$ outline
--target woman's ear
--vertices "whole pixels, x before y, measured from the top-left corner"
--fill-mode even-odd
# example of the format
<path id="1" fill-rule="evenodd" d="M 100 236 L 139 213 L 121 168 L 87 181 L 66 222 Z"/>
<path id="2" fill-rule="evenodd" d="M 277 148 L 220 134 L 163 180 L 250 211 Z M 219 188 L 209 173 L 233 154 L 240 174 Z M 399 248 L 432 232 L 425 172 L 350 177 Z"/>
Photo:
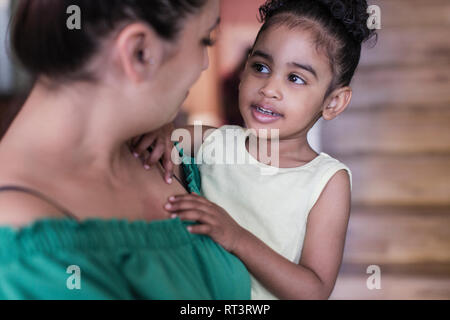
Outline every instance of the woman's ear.
<path id="1" fill-rule="evenodd" d="M 161 62 L 163 55 L 164 47 L 162 41 L 154 31 L 143 23 L 134 23 L 129 25 L 120 32 L 117 39 L 117 47 L 120 65 L 125 75 L 134 82 L 138 83 L 142 81 L 147 80 L 154 74 Z"/>
<path id="2" fill-rule="evenodd" d="M 331 94 L 329 99 L 327 99 L 325 105 L 323 106 L 323 110 L 322 115 L 325 120 L 331 120 L 335 118 L 345 110 L 349 104 L 351 100 L 352 95 L 352 91 L 351 87 L 346 86 L 336 90 Z"/>

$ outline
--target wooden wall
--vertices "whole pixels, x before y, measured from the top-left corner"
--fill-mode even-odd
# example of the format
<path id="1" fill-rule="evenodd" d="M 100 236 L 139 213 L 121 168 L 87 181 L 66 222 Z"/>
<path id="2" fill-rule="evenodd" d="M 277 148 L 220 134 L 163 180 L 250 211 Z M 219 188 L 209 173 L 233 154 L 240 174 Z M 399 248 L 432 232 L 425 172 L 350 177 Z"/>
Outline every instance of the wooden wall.
<path id="1" fill-rule="evenodd" d="M 376 47 L 364 49 L 362 61 L 353 83 L 354 94 L 350 108 L 336 120 L 324 123 L 323 134 L 324 151 L 336 156 L 350 167 L 354 174 L 353 205 L 342 269 L 332 299 L 450 299 L 450 0 L 382 0 L 369 3 L 380 5 L 382 12 L 382 27 Z M 378 265 L 381 269 L 381 290 L 368 290 L 365 283 L 368 276 L 366 270 L 368 265 Z"/>

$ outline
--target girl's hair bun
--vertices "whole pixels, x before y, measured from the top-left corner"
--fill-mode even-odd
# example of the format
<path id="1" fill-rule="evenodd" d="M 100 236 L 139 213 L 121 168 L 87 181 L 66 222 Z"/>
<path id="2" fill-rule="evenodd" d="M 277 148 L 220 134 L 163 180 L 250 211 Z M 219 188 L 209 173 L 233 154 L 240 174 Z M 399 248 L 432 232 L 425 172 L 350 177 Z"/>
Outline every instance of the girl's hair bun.
<path id="1" fill-rule="evenodd" d="M 321 3 L 328 8 L 333 16 L 342 23 L 355 41 L 361 43 L 369 39 L 375 32 L 367 27 L 367 23 L 369 18 L 367 0 L 313 0 L 312 1 Z"/>
<path id="2" fill-rule="evenodd" d="M 322 7 L 325 11 L 330 13 L 335 20 L 345 27 L 345 29 L 356 42 L 361 43 L 369 39 L 375 32 L 375 30 L 370 30 L 367 25 L 369 14 L 367 13 L 368 5 L 366 0 L 269 0 L 259 9 L 262 22 L 269 19 L 272 15 L 286 7 L 297 8 L 301 10 L 308 11 L 314 7 Z"/>

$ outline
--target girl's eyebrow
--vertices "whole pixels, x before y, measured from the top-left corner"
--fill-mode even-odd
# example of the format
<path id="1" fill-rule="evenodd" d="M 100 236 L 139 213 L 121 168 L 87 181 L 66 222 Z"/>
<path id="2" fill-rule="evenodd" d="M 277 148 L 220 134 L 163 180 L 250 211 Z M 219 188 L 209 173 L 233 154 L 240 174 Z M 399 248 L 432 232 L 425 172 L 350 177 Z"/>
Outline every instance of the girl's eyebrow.
<path id="1" fill-rule="evenodd" d="M 303 64 L 296 62 L 292 62 L 288 63 L 289 66 L 293 66 L 307 71 L 314 75 L 317 81 L 318 79 L 317 73 L 315 70 L 311 65 L 307 64 Z M 260 50 L 255 50 L 251 55 L 252 57 L 257 56 L 261 57 L 267 60 L 271 63 L 274 61 L 272 56 L 271 55 Z"/>
<path id="2" fill-rule="evenodd" d="M 255 50 L 251 55 L 252 57 L 257 56 L 261 57 L 267 60 L 272 63 L 273 63 L 273 57 L 271 55 L 259 50 Z"/>
<path id="3" fill-rule="evenodd" d="M 292 62 L 287 64 L 298 68 L 303 69 L 313 74 L 317 81 L 318 80 L 319 80 L 316 72 L 314 68 L 310 65 L 301 64 L 296 62 Z"/>

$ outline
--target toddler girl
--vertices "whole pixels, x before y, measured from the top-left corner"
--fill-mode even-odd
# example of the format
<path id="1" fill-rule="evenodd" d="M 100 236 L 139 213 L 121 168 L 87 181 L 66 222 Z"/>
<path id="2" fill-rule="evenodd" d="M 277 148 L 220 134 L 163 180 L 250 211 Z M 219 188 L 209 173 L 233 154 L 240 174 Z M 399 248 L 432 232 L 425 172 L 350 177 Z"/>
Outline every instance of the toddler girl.
<path id="1" fill-rule="evenodd" d="M 247 130 L 237 126 L 225 126 L 205 134 L 203 143 L 197 151 L 185 140 L 178 146 L 186 152 L 196 155 L 201 176 L 201 192 L 204 197 L 194 194 L 170 197 L 166 209 L 177 218 L 199 222 L 191 227 L 190 232 L 209 235 L 226 249 L 241 259 L 252 274 L 252 299 L 327 299 L 332 293 L 341 263 L 350 210 L 351 172 L 345 165 L 325 153 L 317 154 L 307 142 L 307 133 L 319 119 L 332 120 L 344 111 L 351 100 L 352 90 L 349 85 L 359 62 L 362 43 L 375 33 L 367 27 L 368 13 L 366 0 L 272 0 L 265 3 L 260 9 L 263 25 L 254 44 L 241 79 L 239 105 Z M 278 143 L 276 148 L 278 164 L 264 163 L 257 149 L 250 147 L 251 138 L 256 139 L 260 145 L 275 139 Z M 223 162 L 210 150 L 211 146 L 227 155 L 231 153 L 248 160 L 244 163 L 231 165 Z M 263 169 L 277 169 L 270 174 L 262 174 Z M 238 140 L 225 138 L 231 131 Z"/>

